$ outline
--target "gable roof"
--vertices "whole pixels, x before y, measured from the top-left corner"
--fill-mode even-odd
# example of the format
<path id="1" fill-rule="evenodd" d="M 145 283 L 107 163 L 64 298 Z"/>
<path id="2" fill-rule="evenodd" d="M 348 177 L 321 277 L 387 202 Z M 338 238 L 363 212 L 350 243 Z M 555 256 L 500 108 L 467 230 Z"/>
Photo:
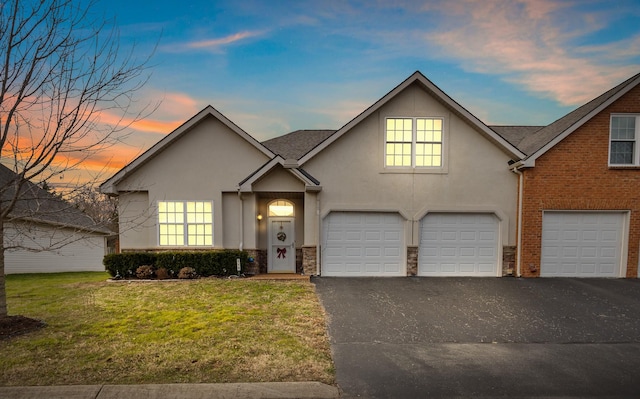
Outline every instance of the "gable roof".
<path id="1" fill-rule="evenodd" d="M 282 156 L 279 155 L 268 161 L 246 178 L 238 184 L 238 190 L 241 192 L 251 192 L 253 185 L 266 175 L 278 165 L 279 165 L 287 170 L 305 185 L 305 191 L 321 191 L 322 187 L 320 182 L 303 169 L 297 167 L 291 168 L 287 166 L 285 160 Z"/>
<path id="2" fill-rule="evenodd" d="M 301 166 L 362 121 L 374 113 L 404 90 L 413 84 L 419 84 L 424 89 L 433 95 L 439 101 L 472 126 L 490 140 L 517 159 L 522 159 L 526 155 L 495 131 L 491 129 L 476 117 L 441 90 L 421 73 L 417 71 L 376 102 L 302 157 L 298 162 Z"/>
<path id="3" fill-rule="evenodd" d="M 86 231 L 104 234 L 112 234 L 113 232 L 105 226 L 99 225 L 86 214 L 67 202 L 29 181 L 22 178 L 4 165 L 0 164 L 0 187 L 4 188 L 0 196 L 3 207 L 8 206 L 15 196 L 16 190 L 20 185 L 18 197 L 12 211 L 9 215 L 10 219 L 38 222 L 61 227 L 66 227 Z"/>
<path id="4" fill-rule="evenodd" d="M 100 191 L 106 194 L 117 194 L 116 185 L 125 178 L 150 160 L 182 136 L 207 117 L 213 117 L 217 119 L 234 132 L 240 136 L 268 157 L 272 158 L 276 155 L 239 127 L 210 105 L 209 105 L 158 142 L 145 152 L 123 168 L 110 178 L 100 185 Z"/>
<path id="5" fill-rule="evenodd" d="M 587 103 L 547 126 L 527 136 L 519 143 L 518 147 L 529 156 L 522 162 L 522 166 L 530 167 L 535 165 L 535 160 L 546 152 L 555 145 L 603 110 L 639 84 L 640 84 L 640 73 L 630 78 Z"/>
<path id="6" fill-rule="evenodd" d="M 307 153 L 337 131 L 334 130 L 299 130 L 262 142 L 262 144 L 273 152 L 281 156 L 285 159 L 293 159 L 298 160 Z"/>

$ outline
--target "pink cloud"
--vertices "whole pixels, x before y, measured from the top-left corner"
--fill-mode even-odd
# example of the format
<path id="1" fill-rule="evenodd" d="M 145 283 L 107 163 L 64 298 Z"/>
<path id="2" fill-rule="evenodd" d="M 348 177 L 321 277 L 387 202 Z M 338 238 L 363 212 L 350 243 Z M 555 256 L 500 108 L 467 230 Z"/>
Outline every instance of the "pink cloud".
<path id="1" fill-rule="evenodd" d="M 580 47 L 572 44 L 572 40 L 599 31 L 607 22 L 607 17 L 590 14 L 580 14 L 571 9 L 572 3 L 549 0 L 523 0 L 517 1 L 487 0 L 479 2 L 469 0 L 461 2 L 444 2 L 431 5 L 428 11 L 440 12 L 444 17 L 434 30 L 424 35 L 424 39 L 435 48 L 441 57 L 457 59 L 466 70 L 489 74 L 502 74 L 507 76 L 506 80 L 525 87 L 529 91 L 554 99 L 564 105 L 578 105 L 590 100 L 637 71 L 635 67 L 622 67 L 610 63 L 611 59 L 621 60 L 638 54 L 628 48 L 640 49 L 640 38 L 635 38 L 617 46 L 604 46 L 597 48 Z"/>

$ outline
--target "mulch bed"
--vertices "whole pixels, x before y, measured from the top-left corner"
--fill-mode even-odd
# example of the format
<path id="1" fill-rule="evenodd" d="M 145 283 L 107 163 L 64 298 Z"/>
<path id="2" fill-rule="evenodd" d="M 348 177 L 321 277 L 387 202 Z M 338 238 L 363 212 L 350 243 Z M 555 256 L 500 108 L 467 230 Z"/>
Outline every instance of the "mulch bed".
<path id="1" fill-rule="evenodd" d="M 22 316 L 0 316 L 0 340 L 5 340 L 20 335 L 35 331 L 46 326 L 47 325 L 43 321 Z"/>

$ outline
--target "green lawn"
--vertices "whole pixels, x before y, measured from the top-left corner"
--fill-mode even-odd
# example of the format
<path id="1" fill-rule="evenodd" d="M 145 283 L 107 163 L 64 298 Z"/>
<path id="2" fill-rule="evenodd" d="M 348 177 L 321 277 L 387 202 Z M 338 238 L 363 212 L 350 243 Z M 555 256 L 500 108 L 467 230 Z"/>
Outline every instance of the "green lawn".
<path id="1" fill-rule="evenodd" d="M 47 327 L 32 333 L 0 342 L 0 385 L 122 384 L 143 383 L 185 383 L 280 381 L 317 381 L 334 384 L 334 374 L 322 307 L 319 303 L 312 284 L 302 281 L 262 281 L 247 279 L 207 279 L 188 281 L 136 282 L 107 282 L 107 273 L 61 273 L 53 274 L 9 275 L 7 281 L 9 313 L 40 319 L 47 323 Z"/>

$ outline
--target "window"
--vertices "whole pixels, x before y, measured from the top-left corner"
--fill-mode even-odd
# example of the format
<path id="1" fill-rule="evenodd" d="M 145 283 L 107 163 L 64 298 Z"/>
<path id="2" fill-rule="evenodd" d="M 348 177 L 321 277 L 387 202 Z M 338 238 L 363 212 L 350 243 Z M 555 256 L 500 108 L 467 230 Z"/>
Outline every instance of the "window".
<path id="1" fill-rule="evenodd" d="M 276 200 L 269 204 L 268 209 L 268 215 L 271 217 L 285 217 L 294 216 L 294 206 L 291 202 L 284 200 Z"/>
<path id="2" fill-rule="evenodd" d="M 637 129 L 640 125 L 638 120 L 640 116 L 630 115 L 613 115 L 611 119 L 610 150 L 609 165 L 639 165 L 638 152 L 636 142 L 638 135 Z"/>
<path id="3" fill-rule="evenodd" d="M 439 118 L 388 118 L 386 122 L 385 143 L 385 167 L 443 167 L 443 120 Z"/>
<path id="4" fill-rule="evenodd" d="M 159 246 L 213 246 L 213 225 L 212 202 L 208 201 L 159 201 L 158 206 Z"/>

